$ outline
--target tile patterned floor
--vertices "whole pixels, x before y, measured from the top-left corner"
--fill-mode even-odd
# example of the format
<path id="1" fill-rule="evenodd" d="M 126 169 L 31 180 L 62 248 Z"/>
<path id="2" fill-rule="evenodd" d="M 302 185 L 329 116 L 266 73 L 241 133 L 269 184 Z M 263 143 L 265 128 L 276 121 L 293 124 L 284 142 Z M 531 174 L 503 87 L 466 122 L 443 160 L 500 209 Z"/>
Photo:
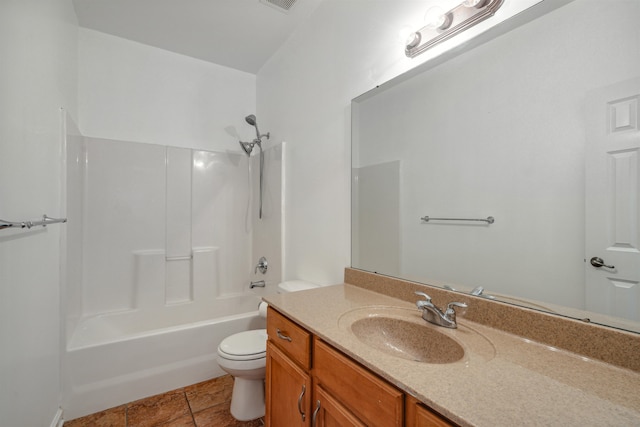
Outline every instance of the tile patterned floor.
<path id="1" fill-rule="evenodd" d="M 227 375 L 215 379 L 136 401 L 70 421 L 64 423 L 64 427 L 260 427 L 264 425 L 261 419 L 247 422 L 239 422 L 230 415 L 229 408 L 233 383 L 232 376 Z"/>

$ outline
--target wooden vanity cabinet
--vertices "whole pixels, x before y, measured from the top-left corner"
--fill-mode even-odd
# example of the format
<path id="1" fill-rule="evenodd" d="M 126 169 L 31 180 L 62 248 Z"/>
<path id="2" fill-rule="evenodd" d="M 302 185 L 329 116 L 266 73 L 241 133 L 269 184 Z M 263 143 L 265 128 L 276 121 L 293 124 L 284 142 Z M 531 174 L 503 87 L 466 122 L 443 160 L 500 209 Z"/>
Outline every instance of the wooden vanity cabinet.
<path id="1" fill-rule="evenodd" d="M 321 340 L 270 307 L 267 314 L 267 349 L 265 395 L 266 412 L 265 421 L 267 427 L 439 427 L 451 427 L 455 425 L 385 381 L 328 344 Z"/>

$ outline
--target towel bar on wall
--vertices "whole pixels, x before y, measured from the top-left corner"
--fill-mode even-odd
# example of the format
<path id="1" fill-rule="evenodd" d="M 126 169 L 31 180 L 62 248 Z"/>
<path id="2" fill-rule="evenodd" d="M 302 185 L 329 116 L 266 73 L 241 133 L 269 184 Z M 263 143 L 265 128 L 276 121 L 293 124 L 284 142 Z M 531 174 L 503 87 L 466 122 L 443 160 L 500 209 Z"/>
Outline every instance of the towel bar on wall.
<path id="1" fill-rule="evenodd" d="M 33 227 L 40 226 L 45 227 L 50 224 L 61 223 L 66 223 L 68 219 L 64 218 L 53 218 L 49 217 L 45 214 L 43 215 L 41 220 L 33 221 L 13 222 L 0 219 L 0 230 L 11 228 L 27 228 L 29 229 Z"/>
<path id="2" fill-rule="evenodd" d="M 429 222 L 430 220 L 447 221 L 468 221 L 485 222 L 488 224 L 492 224 L 495 222 L 495 218 L 491 216 L 490 216 L 486 218 L 475 219 L 461 218 L 435 218 L 427 216 L 425 216 L 420 218 L 421 220 L 425 222 Z"/>

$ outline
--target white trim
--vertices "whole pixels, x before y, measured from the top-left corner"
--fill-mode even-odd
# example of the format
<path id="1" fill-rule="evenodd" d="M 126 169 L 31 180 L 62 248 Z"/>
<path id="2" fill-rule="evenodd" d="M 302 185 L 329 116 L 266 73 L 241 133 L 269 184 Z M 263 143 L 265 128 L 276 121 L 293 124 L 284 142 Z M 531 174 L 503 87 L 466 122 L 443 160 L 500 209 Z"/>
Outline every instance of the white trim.
<path id="1" fill-rule="evenodd" d="M 64 423 L 63 414 L 63 409 L 59 407 L 50 425 L 50 427 L 62 427 Z"/>
<path id="2" fill-rule="evenodd" d="M 281 264 L 281 268 L 280 281 L 283 283 L 288 276 L 286 260 L 287 254 L 287 241 L 286 224 L 287 212 L 286 208 L 288 199 L 287 193 L 288 185 L 288 172 L 287 174 L 289 156 L 288 151 L 289 150 L 288 145 L 289 145 L 286 141 L 282 141 L 281 160 L 281 186 L 280 193 L 281 197 L 280 212 L 281 216 L 280 220 L 281 232 L 281 246 L 280 250 Z"/>

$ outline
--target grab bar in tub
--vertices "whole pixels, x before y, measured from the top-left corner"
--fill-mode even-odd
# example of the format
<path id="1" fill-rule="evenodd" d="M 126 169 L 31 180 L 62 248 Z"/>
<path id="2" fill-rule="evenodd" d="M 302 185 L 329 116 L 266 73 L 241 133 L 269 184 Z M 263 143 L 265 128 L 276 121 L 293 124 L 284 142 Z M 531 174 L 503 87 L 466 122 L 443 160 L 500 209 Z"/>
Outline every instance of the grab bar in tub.
<path id="1" fill-rule="evenodd" d="M 443 221 L 472 221 L 485 222 L 488 224 L 492 224 L 495 222 L 495 218 L 491 216 L 490 216 L 486 218 L 434 218 L 429 216 L 425 216 L 420 218 L 423 222 L 428 222 L 432 220 Z"/>
<path id="2" fill-rule="evenodd" d="M 48 217 L 45 213 L 41 220 L 33 221 L 13 222 L 0 219 L 0 230 L 11 228 L 27 228 L 29 229 L 33 227 L 40 226 L 45 227 L 50 224 L 61 223 L 66 223 L 68 219 L 64 218 L 54 218 Z"/>

